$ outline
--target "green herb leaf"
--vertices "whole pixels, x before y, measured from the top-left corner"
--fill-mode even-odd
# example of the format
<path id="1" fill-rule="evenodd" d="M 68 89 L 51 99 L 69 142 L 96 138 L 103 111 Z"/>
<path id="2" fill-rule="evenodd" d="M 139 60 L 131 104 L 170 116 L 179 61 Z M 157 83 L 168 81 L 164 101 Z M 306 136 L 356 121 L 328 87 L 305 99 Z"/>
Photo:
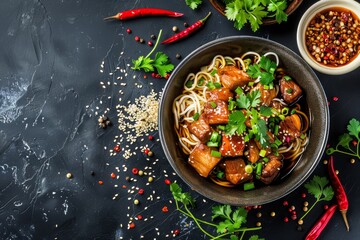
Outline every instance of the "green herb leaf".
<path id="1" fill-rule="evenodd" d="M 318 200 L 316 201 L 325 200 L 331 200 L 334 194 L 333 190 L 331 186 L 326 187 L 326 186 L 329 182 L 327 178 L 325 177 L 320 177 L 315 175 L 312 180 L 311 180 L 303 186 L 305 186 L 305 187 L 308 191 L 311 194 Z"/>
<path id="2" fill-rule="evenodd" d="M 236 110 L 229 115 L 229 121 L 227 125 L 225 127 L 225 133 L 229 135 L 233 135 L 236 131 L 238 134 L 242 134 L 246 129 L 245 121 L 246 121 L 245 115 L 244 115 L 242 111 Z"/>
<path id="3" fill-rule="evenodd" d="M 169 59 L 167 55 L 161 52 L 157 52 L 155 56 L 154 62 L 153 65 L 157 70 L 160 76 L 165 77 L 167 73 L 171 72 L 174 68 L 174 65 L 170 63 Z"/>
<path id="4" fill-rule="evenodd" d="M 222 220 L 218 225 L 217 230 L 217 232 L 222 233 L 227 232 L 231 233 L 240 228 L 246 221 L 247 215 L 247 211 L 243 208 L 238 207 L 235 211 L 233 211 L 230 205 L 220 205 L 212 207 L 212 211 L 213 215 L 212 216 L 212 220 L 218 218 Z"/>
<path id="5" fill-rule="evenodd" d="M 202 0 L 185 0 L 185 3 L 193 10 L 195 10 L 202 2 Z"/>
<path id="6" fill-rule="evenodd" d="M 350 145 L 350 143 L 353 139 L 349 134 L 345 133 L 343 134 L 339 137 L 339 141 L 338 145 L 339 145 L 345 148 L 346 149 L 350 149 L 349 143 Z"/>
<path id="7" fill-rule="evenodd" d="M 272 108 L 270 107 L 264 106 L 260 106 L 260 114 L 264 116 L 268 116 L 267 117 L 272 115 Z"/>
<path id="8" fill-rule="evenodd" d="M 143 57 L 145 56 L 141 56 L 136 60 L 132 60 L 133 64 L 133 67 L 130 67 L 134 70 L 144 70 L 146 72 L 154 71 L 154 68 L 152 64 L 153 64 L 153 60 L 149 58 Z"/>
<path id="9" fill-rule="evenodd" d="M 260 83 L 265 86 L 268 85 L 270 86 L 275 79 L 274 74 L 277 67 L 276 63 L 272 61 L 268 58 L 264 56 L 262 56 L 259 62 L 249 66 L 249 68 L 247 72 L 250 77 L 255 78 L 256 78 L 260 77 Z"/>
<path id="10" fill-rule="evenodd" d="M 359 140 L 360 126 L 360 122 L 357 120 L 353 118 L 354 119 L 351 119 L 347 127 L 348 130 L 350 135 L 352 135 L 358 139 L 359 141 L 360 139 Z"/>
<path id="11" fill-rule="evenodd" d="M 261 238 L 257 235 L 253 235 L 248 239 L 251 240 L 266 240 L 263 238 Z"/>
<path id="12" fill-rule="evenodd" d="M 171 183 L 170 186 L 170 190 L 175 200 L 180 202 L 184 204 L 185 205 L 190 205 L 193 207 L 195 203 L 195 201 L 191 196 L 189 193 L 183 193 L 181 188 L 180 187 L 177 183 Z"/>
<path id="13" fill-rule="evenodd" d="M 287 2 L 285 1 L 270 1 L 270 2 L 267 9 L 270 12 L 275 12 L 276 21 L 279 23 L 284 22 L 282 21 L 287 21 L 287 15 L 284 11 L 286 10 L 287 6 Z"/>

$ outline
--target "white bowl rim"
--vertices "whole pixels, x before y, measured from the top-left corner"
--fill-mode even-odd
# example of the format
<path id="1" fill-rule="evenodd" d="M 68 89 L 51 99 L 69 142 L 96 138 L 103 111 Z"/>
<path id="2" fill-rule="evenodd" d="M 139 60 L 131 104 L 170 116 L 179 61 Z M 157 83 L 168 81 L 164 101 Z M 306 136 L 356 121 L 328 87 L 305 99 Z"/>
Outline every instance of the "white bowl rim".
<path id="1" fill-rule="evenodd" d="M 299 22 L 297 30 L 297 44 L 299 51 L 301 55 L 304 59 L 311 67 L 320 72 L 331 75 L 340 75 L 348 73 L 356 69 L 360 66 L 360 54 L 354 59 L 349 63 L 343 66 L 337 67 L 329 67 L 319 63 L 312 58 L 308 52 L 305 45 L 305 38 L 303 37 L 305 34 L 305 30 L 309 23 L 316 13 L 330 8 L 337 7 L 348 9 L 353 13 L 360 19 L 360 4 L 354 0 L 321 0 L 312 5 L 303 15 Z"/>

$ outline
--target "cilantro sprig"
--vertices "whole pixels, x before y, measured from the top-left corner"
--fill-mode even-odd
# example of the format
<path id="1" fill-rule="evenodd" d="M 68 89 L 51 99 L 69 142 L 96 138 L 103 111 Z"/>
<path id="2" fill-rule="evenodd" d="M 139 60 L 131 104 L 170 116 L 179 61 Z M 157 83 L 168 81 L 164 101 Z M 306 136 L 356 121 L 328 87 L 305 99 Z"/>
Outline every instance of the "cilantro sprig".
<path id="1" fill-rule="evenodd" d="M 360 159 L 359 145 L 360 139 L 360 123 L 357 119 L 353 118 L 349 122 L 347 126 L 348 133 L 345 133 L 341 135 L 340 134 L 339 141 L 334 149 L 331 147 L 326 150 L 326 154 L 330 155 L 337 152 L 340 153 L 352 156 L 357 158 Z M 349 144 L 352 143 L 352 146 Z"/>
<path id="2" fill-rule="evenodd" d="M 183 192 L 178 183 L 170 183 L 170 190 L 172 194 L 175 201 L 176 207 L 178 211 L 194 220 L 195 223 L 203 233 L 213 240 L 218 239 L 224 239 L 224 237 L 230 237 L 230 240 L 243 240 L 246 232 L 254 231 L 262 229 L 260 227 L 256 227 L 250 228 L 242 226 L 247 222 L 247 212 L 244 208 L 238 207 L 234 209 L 229 205 L 217 205 L 212 208 L 212 223 L 198 218 L 190 211 L 190 207 L 195 207 L 195 201 L 188 192 Z M 205 230 L 202 226 L 202 224 L 215 228 L 218 235 L 216 236 L 209 232 Z M 249 238 L 249 240 L 266 240 L 263 238 L 259 238 L 258 235 L 254 235 Z M 184 211 L 180 206 L 180 202 L 184 209 Z M 240 232 L 242 234 L 239 236 Z"/>
<path id="3" fill-rule="evenodd" d="M 193 10 L 195 10 L 201 3 L 202 5 L 202 0 L 185 0 L 185 3 Z"/>
<path id="4" fill-rule="evenodd" d="M 287 0 L 222 0 L 226 5 L 225 14 L 229 21 L 234 21 L 234 27 L 239 30 L 248 23 L 250 24 L 251 28 L 254 32 L 258 30 L 263 22 L 264 17 L 275 17 L 276 21 L 280 23 L 287 20 L 287 15 L 285 11 L 287 7 Z"/>
<path id="5" fill-rule="evenodd" d="M 167 73 L 171 72 L 174 68 L 174 65 L 170 63 L 170 61 L 167 55 L 161 52 L 157 52 L 154 59 L 150 58 L 151 55 L 155 50 L 158 45 L 160 38 L 161 38 L 162 30 L 160 30 L 155 46 L 153 48 L 147 56 L 141 56 L 136 60 L 132 60 L 133 64 L 132 69 L 135 70 L 143 70 L 146 72 L 152 72 L 156 69 L 159 75 L 163 77 L 165 77 Z"/>
<path id="6" fill-rule="evenodd" d="M 329 185 L 329 181 L 326 177 L 322 177 L 315 175 L 312 180 L 311 180 L 307 183 L 304 185 L 308 192 L 315 197 L 316 200 L 300 219 L 300 220 L 304 219 L 307 215 L 315 206 L 315 205 L 321 201 L 329 201 L 333 198 L 334 194 L 333 188 Z"/>
<path id="7" fill-rule="evenodd" d="M 266 56 L 262 56 L 259 62 L 249 66 L 248 70 L 247 72 L 249 76 L 253 78 L 257 78 L 260 77 L 260 83 L 264 85 L 271 86 L 273 81 L 275 80 L 275 73 L 277 66 L 277 64 L 267 57 Z"/>

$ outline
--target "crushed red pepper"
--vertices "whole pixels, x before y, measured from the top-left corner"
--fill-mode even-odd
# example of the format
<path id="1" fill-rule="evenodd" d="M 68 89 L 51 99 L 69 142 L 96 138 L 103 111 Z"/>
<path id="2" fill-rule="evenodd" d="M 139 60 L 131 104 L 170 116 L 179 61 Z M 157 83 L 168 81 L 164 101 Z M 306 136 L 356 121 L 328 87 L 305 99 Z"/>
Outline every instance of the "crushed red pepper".
<path id="1" fill-rule="evenodd" d="M 345 65 L 352 61 L 360 52 L 360 25 L 358 17 L 354 13 L 347 9 L 339 8 L 331 8 L 323 11 L 315 15 L 315 16 L 310 22 L 306 30 L 305 37 L 307 49 L 313 58 L 318 62 L 325 65 L 335 67 Z"/>

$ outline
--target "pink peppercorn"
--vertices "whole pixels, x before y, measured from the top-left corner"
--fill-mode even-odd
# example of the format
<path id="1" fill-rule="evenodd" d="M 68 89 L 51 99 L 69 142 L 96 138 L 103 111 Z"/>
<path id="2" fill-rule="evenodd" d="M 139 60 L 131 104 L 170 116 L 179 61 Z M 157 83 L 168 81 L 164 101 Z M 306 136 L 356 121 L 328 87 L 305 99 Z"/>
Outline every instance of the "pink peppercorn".
<path id="1" fill-rule="evenodd" d="M 137 168 L 133 168 L 132 171 L 133 174 L 137 175 L 139 170 Z"/>
<path id="2" fill-rule="evenodd" d="M 138 194 L 142 195 L 144 193 L 144 189 L 139 189 L 138 192 Z"/>
<path id="3" fill-rule="evenodd" d="M 144 152 L 147 156 L 149 152 L 149 149 L 145 149 Z"/>
<path id="4" fill-rule="evenodd" d="M 136 42 L 140 41 L 140 38 L 138 36 L 135 36 L 135 41 L 138 41 Z"/>
<path id="5" fill-rule="evenodd" d="M 111 178 L 115 179 L 113 178 L 117 178 L 116 177 L 115 173 L 111 173 L 110 177 L 111 175 Z"/>
<path id="6" fill-rule="evenodd" d="M 333 99 L 333 101 L 338 101 L 340 99 L 338 97 L 334 96 Z"/>
<path id="7" fill-rule="evenodd" d="M 170 185 L 171 183 L 172 182 L 168 179 L 165 179 L 165 184 Z"/>
<path id="8" fill-rule="evenodd" d="M 153 140 L 153 136 L 151 135 L 149 135 L 148 138 L 149 140 Z"/>
<path id="9" fill-rule="evenodd" d="M 286 217 L 282 220 L 284 220 L 284 222 L 288 222 L 289 221 L 288 217 Z"/>
<path id="10" fill-rule="evenodd" d="M 180 231 L 179 229 L 175 229 L 173 232 L 173 233 L 175 236 L 179 235 Z"/>
<path id="11" fill-rule="evenodd" d="M 288 206 L 289 205 L 288 201 L 284 201 L 283 204 L 283 206 Z"/>
<path id="12" fill-rule="evenodd" d="M 144 219 L 143 218 L 142 215 L 137 215 L 137 219 L 140 220 Z"/>
<path id="13" fill-rule="evenodd" d="M 126 31 L 129 35 L 130 34 L 132 33 L 132 30 L 129 28 L 127 28 Z"/>
<path id="14" fill-rule="evenodd" d="M 147 42 L 148 46 L 153 46 L 153 42 L 151 41 L 149 41 Z"/>

